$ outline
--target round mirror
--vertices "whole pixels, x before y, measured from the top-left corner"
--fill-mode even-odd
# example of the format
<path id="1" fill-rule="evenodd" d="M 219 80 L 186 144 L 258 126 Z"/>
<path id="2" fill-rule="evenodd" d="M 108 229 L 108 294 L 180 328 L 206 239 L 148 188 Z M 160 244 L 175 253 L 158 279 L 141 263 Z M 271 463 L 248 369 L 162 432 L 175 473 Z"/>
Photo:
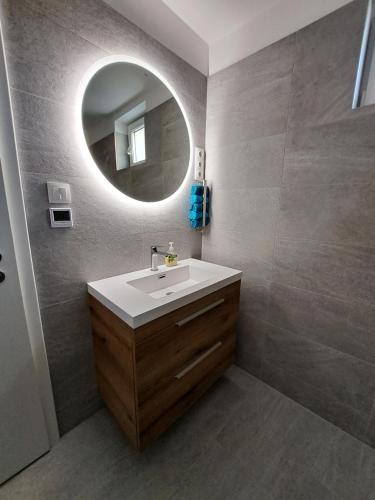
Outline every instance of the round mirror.
<path id="1" fill-rule="evenodd" d="M 145 202 L 155 202 L 169 197 L 180 187 L 187 173 L 190 157 L 190 145 L 188 129 L 181 108 L 172 93 L 162 81 L 147 69 L 135 64 L 126 62 L 115 62 L 102 67 L 90 80 L 85 91 L 82 104 L 82 120 L 85 139 L 92 157 L 103 175 L 119 190 L 130 197 Z"/>

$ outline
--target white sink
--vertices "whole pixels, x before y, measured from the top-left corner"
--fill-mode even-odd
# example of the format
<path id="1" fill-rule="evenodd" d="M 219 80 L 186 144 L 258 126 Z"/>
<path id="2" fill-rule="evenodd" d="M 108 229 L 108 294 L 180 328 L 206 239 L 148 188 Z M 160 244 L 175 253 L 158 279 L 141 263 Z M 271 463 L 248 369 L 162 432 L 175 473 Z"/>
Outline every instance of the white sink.
<path id="1" fill-rule="evenodd" d="M 209 279 L 214 277 L 214 274 L 190 264 L 185 264 L 160 272 L 155 272 L 150 275 L 129 281 L 126 283 L 147 294 L 152 298 L 157 299 L 174 294 L 183 290 L 186 290 L 198 284 L 203 283 Z"/>
<path id="2" fill-rule="evenodd" d="M 157 272 L 147 269 L 88 283 L 88 292 L 114 313 L 126 322 L 131 328 L 136 328 L 157 318 L 234 282 L 240 280 L 242 275 L 241 271 L 218 265 L 194 259 L 181 260 L 176 267 L 160 266 Z"/>

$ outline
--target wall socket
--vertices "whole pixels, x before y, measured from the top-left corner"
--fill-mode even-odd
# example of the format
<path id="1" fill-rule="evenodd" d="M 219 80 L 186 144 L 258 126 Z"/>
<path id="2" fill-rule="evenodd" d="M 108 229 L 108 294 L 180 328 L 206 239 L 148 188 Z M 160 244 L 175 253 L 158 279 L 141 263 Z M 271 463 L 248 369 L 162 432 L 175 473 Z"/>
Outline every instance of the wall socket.
<path id="1" fill-rule="evenodd" d="M 205 178 L 205 152 L 203 148 L 196 147 L 195 149 L 194 170 L 194 179 L 198 181 L 203 181 Z"/>

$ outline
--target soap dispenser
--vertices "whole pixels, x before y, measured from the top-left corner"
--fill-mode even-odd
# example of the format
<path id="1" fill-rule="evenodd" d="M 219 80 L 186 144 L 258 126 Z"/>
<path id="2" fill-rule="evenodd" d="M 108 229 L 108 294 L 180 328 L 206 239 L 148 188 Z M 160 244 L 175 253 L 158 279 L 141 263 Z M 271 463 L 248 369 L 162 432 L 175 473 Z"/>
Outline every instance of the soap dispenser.
<path id="1" fill-rule="evenodd" d="M 178 257 L 173 245 L 174 245 L 174 242 L 169 242 L 169 248 L 166 256 L 165 257 L 165 265 L 169 267 L 177 265 Z"/>

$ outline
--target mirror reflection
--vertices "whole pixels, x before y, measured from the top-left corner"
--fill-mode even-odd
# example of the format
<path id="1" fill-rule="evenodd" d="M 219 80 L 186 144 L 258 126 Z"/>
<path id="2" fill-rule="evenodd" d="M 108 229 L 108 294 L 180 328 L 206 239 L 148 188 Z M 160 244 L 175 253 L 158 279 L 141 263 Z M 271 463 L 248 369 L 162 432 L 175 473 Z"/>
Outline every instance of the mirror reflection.
<path id="1" fill-rule="evenodd" d="M 176 191 L 184 180 L 188 169 L 190 149 L 188 132 L 184 117 L 178 103 L 166 86 L 151 72 L 135 64 L 121 62 L 107 65 L 94 75 L 85 92 L 82 109 L 82 119 L 86 141 L 95 163 L 108 180 L 118 189 L 132 198 L 145 202 L 159 201 L 168 197 Z"/>

